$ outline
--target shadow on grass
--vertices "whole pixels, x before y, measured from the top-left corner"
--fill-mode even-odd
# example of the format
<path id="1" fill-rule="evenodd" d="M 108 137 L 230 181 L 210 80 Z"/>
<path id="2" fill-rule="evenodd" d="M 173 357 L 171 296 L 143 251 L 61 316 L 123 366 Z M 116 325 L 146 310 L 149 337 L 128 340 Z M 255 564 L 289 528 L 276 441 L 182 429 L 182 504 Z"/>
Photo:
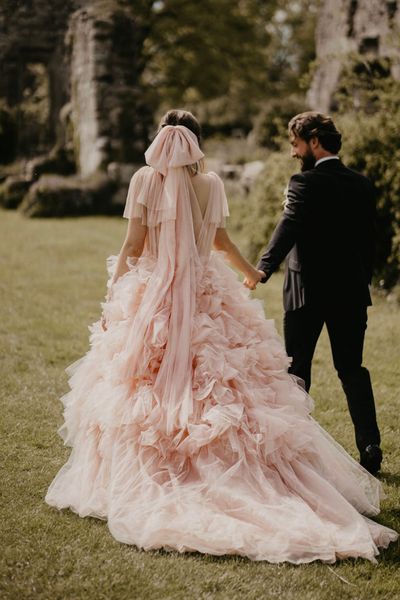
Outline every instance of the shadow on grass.
<path id="1" fill-rule="evenodd" d="M 382 472 L 378 474 L 378 479 L 387 484 L 392 485 L 399 486 L 400 488 L 400 474 L 395 474 L 388 472 Z"/>
<path id="2" fill-rule="evenodd" d="M 276 567 L 277 568 L 295 569 L 306 568 L 330 565 L 337 567 L 346 565 L 355 567 L 360 564 L 360 561 L 368 563 L 367 559 L 352 558 L 340 559 L 335 563 L 326 563 L 319 560 L 315 560 L 310 562 L 295 564 L 289 562 L 273 563 L 266 561 L 254 561 L 242 556 L 229 554 L 221 555 L 204 554 L 197 551 L 191 551 L 179 552 L 175 550 L 167 550 L 163 548 L 148 550 L 144 550 L 132 544 L 127 544 L 119 541 L 112 537 L 111 533 L 107 530 L 111 542 L 120 546 L 126 552 L 137 554 L 142 554 L 156 559 L 157 557 L 183 561 L 192 561 L 204 563 L 234 565 L 239 565 L 245 567 L 262 564 L 270 568 Z M 400 539 L 396 543 L 391 543 L 387 549 L 381 549 L 380 553 L 377 557 L 378 564 L 389 566 L 400 564 Z M 89 516 L 84 518 L 85 521 L 89 521 L 93 527 L 107 527 L 107 521 Z M 391 515 L 396 517 L 400 517 L 400 509 L 390 509 L 381 513 L 380 516 Z M 64 515 L 73 519 L 74 517 L 80 519 L 80 517 L 72 511 L 67 509 L 62 511 Z M 384 520 L 379 520 L 380 524 L 385 525 Z"/>
<path id="3" fill-rule="evenodd" d="M 127 552 L 145 554 L 154 558 L 158 557 L 206 563 L 247 566 L 262 563 L 270 567 L 282 567 L 294 569 L 327 564 L 319 560 L 309 563 L 293 564 L 288 562 L 280 563 L 270 563 L 266 561 L 253 561 L 245 557 L 227 554 L 219 556 L 192 551 L 179 552 L 175 550 L 158 549 L 150 550 L 143 550 L 134 545 L 122 543 L 112 537 L 107 527 L 105 531 L 110 535 L 110 541 L 119 545 Z M 400 539 L 396 543 L 391 543 L 387 549 L 381 549 L 377 558 L 378 564 L 387 566 L 400 564 Z M 107 520 L 89 516 L 83 519 L 73 511 L 69 509 L 58 510 L 47 506 L 53 512 L 60 515 L 69 522 L 73 522 L 78 518 L 90 523 L 90 527 L 102 528 L 107 526 Z M 390 527 L 395 529 L 400 520 L 400 508 L 388 508 L 380 513 L 376 520 L 379 524 Z M 382 471 L 378 476 L 383 483 L 395 486 L 400 486 L 400 475 Z M 359 564 L 359 559 L 349 559 L 338 560 L 334 566 Z"/>
<path id="4" fill-rule="evenodd" d="M 400 544 L 399 539 L 397 542 L 393 542 L 386 550 L 382 550 L 380 554 L 377 558 L 379 564 L 384 565 L 400 565 Z"/>
<path id="5" fill-rule="evenodd" d="M 360 563 L 371 564 L 367 559 L 354 558 L 338 559 L 336 563 L 329 563 L 318 560 L 296 564 L 288 562 L 272 563 L 264 560 L 258 561 L 253 561 L 246 557 L 231 555 L 223 555 L 219 556 L 207 554 L 203 554 L 199 552 L 188 552 L 180 553 L 176 551 L 168 551 L 163 549 L 146 551 L 133 547 L 135 552 L 142 552 L 155 558 L 159 556 L 165 558 L 177 559 L 187 561 L 193 561 L 211 564 L 239 565 L 245 567 L 259 565 L 263 565 L 270 568 L 289 569 L 293 570 L 306 569 L 330 566 L 331 569 L 343 566 L 358 567 Z M 376 558 L 379 565 L 399 565 L 400 561 L 399 542 L 391 543 L 387 549 L 381 549 L 379 554 Z"/>

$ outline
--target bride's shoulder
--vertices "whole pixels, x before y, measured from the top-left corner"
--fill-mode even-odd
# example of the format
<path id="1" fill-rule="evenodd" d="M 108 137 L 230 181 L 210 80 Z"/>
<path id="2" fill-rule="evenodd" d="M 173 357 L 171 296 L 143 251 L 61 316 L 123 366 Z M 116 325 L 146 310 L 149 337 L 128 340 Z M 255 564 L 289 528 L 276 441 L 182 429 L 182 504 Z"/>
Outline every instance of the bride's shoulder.
<path id="1" fill-rule="evenodd" d="M 223 179 L 217 173 L 213 171 L 209 171 L 206 175 L 211 182 L 212 188 L 215 192 L 216 193 L 220 194 L 221 193 L 225 193 L 225 185 Z"/>
<path id="2" fill-rule="evenodd" d="M 146 178 L 152 177 L 153 176 L 155 172 L 153 168 L 149 166 L 145 165 L 134 172 L 131 178 L 131 182 L 133 180 L 140 180 Z"/>
<path id="3" fill-rule="evenodd" d="M 215 179 L 222 181 L 221 177 L 214 171 L 208 171 L 207 173 L 203 173 L 204 176 Z"/>
<path id="4" fill-rule="evenodd" d="M 216 172 L 210 171 L 205 175 L 211 180 L 210 193 L 210 197 L 212 201 L 213 208 L 210 217 L 211 221 L 217 224 L 218 227 L 225 227 L 225 219 L 229 214 L 229 209 L 223 180 Z"/>
<path id="5" fill-rule="evenodd" d="M 152 167 L 144 166 L 135 171 L 131 178 L 128 193 L 130 195 L 138 196 L 142 195 L 146 197 L 156 194 L 156 188 L 160 185 L 161 175 L 155 171 Z"/>
<path id="6" fill-rule="evenodd" d="M 222 179 L 215 171 L 210 171 L 206 172 L 197 173 L 195 177 L 193 182 L 195 186 L 199 188 L 208 189 L 211 195 L 214 195 L 224 189 L 224 184 Z"/>
<path id="7" fill-rule="evenodd" d="M 218 186 L 224 186 L 223 180 L 222 179 L 217 173 L 213 171 L 209 171 L 209 172 L 203 174 L 203 176 L 215 183 Z"/>

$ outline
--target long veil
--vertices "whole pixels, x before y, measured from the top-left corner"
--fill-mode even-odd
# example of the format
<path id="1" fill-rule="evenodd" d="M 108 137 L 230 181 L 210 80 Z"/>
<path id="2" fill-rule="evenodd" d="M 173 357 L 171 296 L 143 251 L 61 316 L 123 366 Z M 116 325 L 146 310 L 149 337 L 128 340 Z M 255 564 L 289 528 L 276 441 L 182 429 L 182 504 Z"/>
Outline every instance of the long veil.
<path id="1" fill-rule="evenodd" d="M 133 324 L 127 345 L 132 351 L 127 362 L 127 378 L 132 377 L 132 383 L 139 381 L 145 374 L 154 355 L 154 344 L 158 344 L 162 352 L 161 363 L 153 367 L 155 378 L 152 384 L 153 399 L 158 405 L 158 411 L 152 411 L 152 415 L 158 412 L 157 428 L 165 428 L 165 434 L 170 435 L 174 430 L 185 428 L 193 408 L 191 373 L 192 369 L 190 348 L 191 332 L 196 300 L 196 281 L 203 266 L 197 244 L 201 237 L 201 228 L 193 226 L 199 220 L 193 219 L 192 202 L 193 191 L 187 166 L 197 162 L 204 156 L 198 145 L 196 136 L 184 126 L 166 126 L 158 134 L 145 154 L 147 163 L 155 170 L 151 193 L 142 196 L 141 202 L 146 204 L 149 243 L 157 249 L 157 263 L 148 282 Z"/>

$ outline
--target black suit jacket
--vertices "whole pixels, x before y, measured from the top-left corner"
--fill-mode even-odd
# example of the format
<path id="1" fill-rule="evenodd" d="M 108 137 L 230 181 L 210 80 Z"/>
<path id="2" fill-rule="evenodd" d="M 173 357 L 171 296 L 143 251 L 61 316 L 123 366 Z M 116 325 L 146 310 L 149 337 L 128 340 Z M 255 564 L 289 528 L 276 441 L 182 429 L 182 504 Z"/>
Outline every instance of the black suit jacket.
<path id="1" fill-rule="evenodd" d="M 311 170 L 294 175 L 290 180 L 286 205 L 283 214 L 257 267 L 266 273 L 266 281 L 286 257 L 286 267 L 284 287 L 284 307 L 286 311 L 294 310 L 310 303 L 371 305 L 369 289 L 372 275 L 375 231 L 375 190 L 370 181 L 362 175 L 344 166 L 340 160 L 332 159 L 323 162 Z"/>

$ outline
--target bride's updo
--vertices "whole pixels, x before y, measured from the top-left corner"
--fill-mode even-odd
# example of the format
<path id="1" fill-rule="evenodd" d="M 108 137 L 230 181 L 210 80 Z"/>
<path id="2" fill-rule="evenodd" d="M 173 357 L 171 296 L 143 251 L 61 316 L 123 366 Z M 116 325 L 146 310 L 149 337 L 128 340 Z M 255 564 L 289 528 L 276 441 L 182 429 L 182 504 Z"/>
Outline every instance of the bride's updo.
<path id="1" fill-rule="evenodd" d="M 201 143 L 201 127 L 199 122 L 191 112 L 183 110 L 177 109 L 172 109 L 167 112 L 161 119 L 159 125 L 158 132 L 164 127 L 168 125 L 176 126 L 181 125 L 186 127 L 195 134 L 198 140 L 199 147 Z"/>
<path id="2" fill-rule="evenodd" d="M 173 109 L 166 112 L 159 122 L 158 132 L 164 127 L 169 125 L 174 126 L 180 125 L 186 127 L 196 135 L 200 147 L 201 145 L 201 127 L 199 122 L 191 112 L 178 109 Z M 193 175 L 197 174 L 199 172 L 204 172 L 204 161 L 202 159 L 192 165 L 188 165 L 189 172 Z"/>

